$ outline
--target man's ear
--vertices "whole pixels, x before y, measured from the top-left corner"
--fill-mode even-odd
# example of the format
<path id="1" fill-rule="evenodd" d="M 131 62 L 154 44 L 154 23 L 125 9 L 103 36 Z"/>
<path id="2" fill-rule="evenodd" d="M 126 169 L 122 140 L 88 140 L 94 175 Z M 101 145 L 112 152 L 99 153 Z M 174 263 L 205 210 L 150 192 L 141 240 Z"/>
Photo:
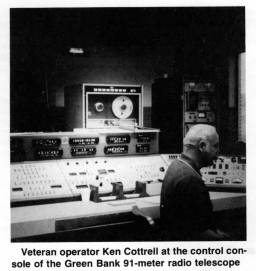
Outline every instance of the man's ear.
<path id="1" fill-rule="evenodd" d="M 206 144 L 205 140 L 200 140 L 199 145 L 198 143 L 198 147 L 201 152 L 204 151 L 205 151 L 206 145 Z"/>

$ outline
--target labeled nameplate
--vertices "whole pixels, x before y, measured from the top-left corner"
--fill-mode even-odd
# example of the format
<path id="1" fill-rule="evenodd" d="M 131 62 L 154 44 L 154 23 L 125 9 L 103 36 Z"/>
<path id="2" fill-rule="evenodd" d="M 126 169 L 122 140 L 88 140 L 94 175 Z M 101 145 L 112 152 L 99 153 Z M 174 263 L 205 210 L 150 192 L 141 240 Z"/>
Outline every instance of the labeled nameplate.
<path id="1" fill-rule="evenodd" d="M 148 144 L 136 144 L 136 153 L 148 153 L 150 150 L 150 145 Z"/>
<path id="2" fill-rule="evenodd" d="M 104 153 L 107 154 L 124 154 L 128 153 L 128 146 L 126 145 L 122 145 L 120 146 L 108 146 L 104 147 Z"/>
<path id="3" fill-rule="evenodd" d="M 71 155 L 74 156 L 80 156 L 95 155 L 96 153 L 96 148 L 94 147 L 74 147 L 72 148 L 71 149 Z"/>
<path id="4" fill-rule="evenodd" d="M 107 145 L 108 144 L 125 144 L 130 143 L 130 136 L 128 135 L 108 135 L 106 138 Z"/>
<path id="5" fill-rule="evenodd" d="M 69 139 L 69 143 L 71 146 L 75 146 L 92 145 L 97 145 L 99 142 L 99 138 L 97 137 L 86 137 L 84 138 L 71 138 Z"/>
<path id="6" fill-rule="evenodd" d="M 32 145 L 36 147 L 56 147 L 60 146 L 61 143 L 61 139 L 57 138 L 40 138 L 36 139 L 33 139 L 32 141 Z"/>
<path id="7" fill-rule="evenodd" d="M 150 133 L 152 134 L 146 133 L 148 134 L 139 134 L 137 135 L 137 139 L 138 143 L 146 143 L 151 142 L 154 136 L 154 134 Z"/>
<path id="8" fill-rule="evenodd" d="M 61 149 L 39 149 L 35 151 L 35 157 L 38 159 L 51 159 L 58 158 L 62 157 L 63 153 L 63 150 Z"/>

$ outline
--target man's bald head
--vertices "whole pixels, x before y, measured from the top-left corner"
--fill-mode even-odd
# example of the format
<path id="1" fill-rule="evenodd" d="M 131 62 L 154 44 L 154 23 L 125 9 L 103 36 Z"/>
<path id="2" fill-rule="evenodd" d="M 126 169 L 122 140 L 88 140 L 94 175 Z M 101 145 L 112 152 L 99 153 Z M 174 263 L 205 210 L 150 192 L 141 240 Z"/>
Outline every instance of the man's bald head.
<path id="1" fill-rule="evenodd" d="M 191 127 L 187 133 L 183 141 L 183 145 L 185 146 L 188 145 L 197 147 L 201 140 L 205 140 L 210 141 L 214 138 L 218 137 L 217 131 L 216 130 L 213 126 L 205 124 L 199 124 Z"/>
<path id="2" fill-rule="evenodd" d="M 183 151 L 187 156 L 193 157 L 199 168 L 211 165 L 213 161 L 217 159 L 219 148 L 219 137 L 216 131 L 215 127 L 205 124 L 199 124 L 191 127 L 185 137 L 183 141 L 184 146 Z"/>

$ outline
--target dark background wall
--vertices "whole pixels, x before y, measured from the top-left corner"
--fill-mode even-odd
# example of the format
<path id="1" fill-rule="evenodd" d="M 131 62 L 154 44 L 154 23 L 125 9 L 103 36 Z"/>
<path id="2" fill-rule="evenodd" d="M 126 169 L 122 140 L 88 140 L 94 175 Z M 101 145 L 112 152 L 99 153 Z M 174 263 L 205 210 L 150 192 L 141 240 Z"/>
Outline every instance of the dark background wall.
<path id="1" fill-rule="evenodd" d="M 230 75 L 229 77 L 230 59 L 236 59 L 239 52 L 245 51 L 245 9 L 241 7 L 214 7 L 212 8 L 93 8 L 37 9 L 10 9 L 11 79 L 11 131 L 54 131 L 63 130 L 64 120 L 64 86 L 75 83 L 82 83 L 140 84 L 144 86 L 144 122 L 145 126 L 151 126 L 151 86 L 155 79 L 168 75 L 176 80 L 183 78 L 197 78 L 203 80 L 211 80 L 215 83 L 218 96 L 218 124 L 224 148 L 227 144 L 232 145 L 237 137 L 237 108 L 228 106 Z M 85 52 L 80 57 L 69 53 L 69 47 L 83 48 Z M 235 94 L 238 88 L 235 81 Z"/>

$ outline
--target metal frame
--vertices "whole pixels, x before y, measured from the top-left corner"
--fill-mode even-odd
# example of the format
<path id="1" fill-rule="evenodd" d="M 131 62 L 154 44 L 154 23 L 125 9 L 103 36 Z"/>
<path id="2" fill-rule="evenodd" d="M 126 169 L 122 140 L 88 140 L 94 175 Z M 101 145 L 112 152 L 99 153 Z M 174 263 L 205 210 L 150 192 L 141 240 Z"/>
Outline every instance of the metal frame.
<path id="1" fill-rule="evenodd" d="M 84 109 L 82 113 L 83 124 L 83 128 L 87 128 L 85 127 L 85 123 L 87 123 L 88 119 L 87 115 L 88 109 L 88 103 L 85 104 L 85 99 L 88 100 L 88 94 L 100 94 L 104 93 L 104 95 L 109 95 L 107 94 L 116 95 L 120 95 L 118 96 L 124 95 L 128 95 L 126 96 L 133 95 L 139 95 L 139 126 L 142 126 L 143 128 L 143 105 L 144 107 L 143 98 L 143 87 L 142 85 L 138 85 L 118 84 L 98 84 L 92 83 L 94 84 L 87 83 L 83 83 L 82 86 L 82 95 L 83 95 L 82 99 L 82 104 Z M 139 87 L 141 88 L 141 92 L 139 93 L 117 93 L 99 92 L 94 92 L 88 91 L 88 93 L 85 89 L 86 86 L 101 86 L 116 87 L 120 86 L 121 87 Z"/>

